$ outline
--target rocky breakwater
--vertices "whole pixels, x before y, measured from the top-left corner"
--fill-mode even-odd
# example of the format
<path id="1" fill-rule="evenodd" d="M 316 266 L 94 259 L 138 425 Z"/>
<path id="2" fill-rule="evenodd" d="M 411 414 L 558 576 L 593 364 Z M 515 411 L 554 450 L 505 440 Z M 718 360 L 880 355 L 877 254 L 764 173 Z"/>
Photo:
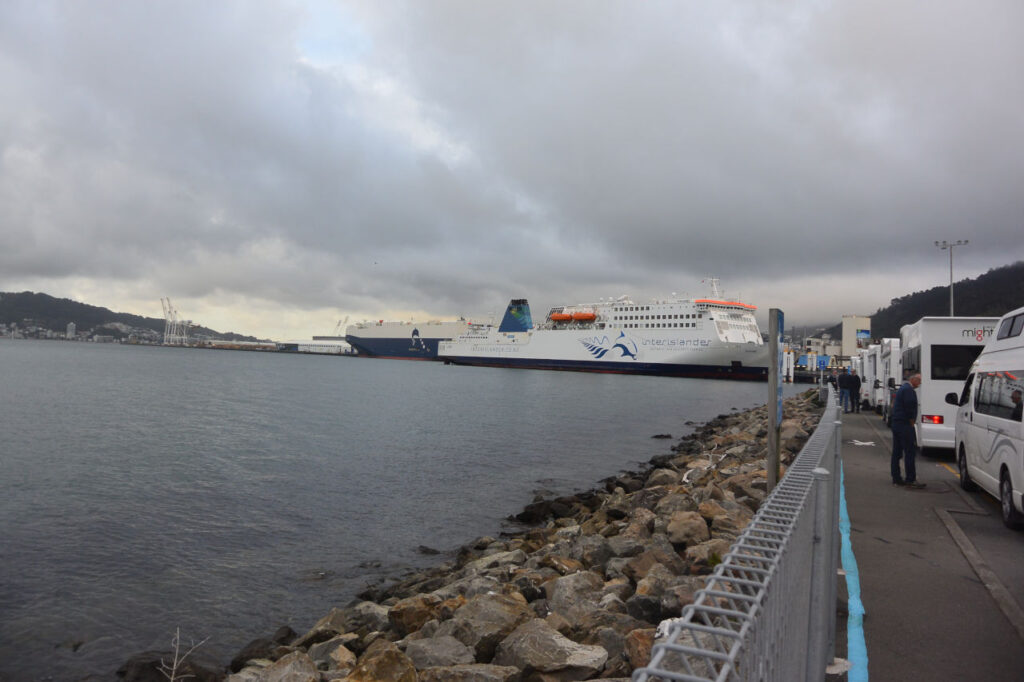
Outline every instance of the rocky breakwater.
<path id="1" fill-rule="evenodd" d="M 254 641 L 232 661 L 229 682 L 369 681 L 542 682 L 594 679 L 628 679 L 634 669 L 648 663 L 657 623 L 679 615 L 749 521 L 766 495 L 767 412 L 765 407 L 714 419 L 655 458 L 642 470 L 607 479 L 596 490 L 564 497 L 538 500 L 526 507 L 515 520 L 535 526 L 497 538 L 483 537 L 463 547 L 454 559 L 380 590 L 368 590 L 347 607 L 335 608 L 301 637 L 286 630 L 269 639 Z M 815 390 L 785 401 L 781 440 L 783 464 L 793 460 L 821 418 Z"/>

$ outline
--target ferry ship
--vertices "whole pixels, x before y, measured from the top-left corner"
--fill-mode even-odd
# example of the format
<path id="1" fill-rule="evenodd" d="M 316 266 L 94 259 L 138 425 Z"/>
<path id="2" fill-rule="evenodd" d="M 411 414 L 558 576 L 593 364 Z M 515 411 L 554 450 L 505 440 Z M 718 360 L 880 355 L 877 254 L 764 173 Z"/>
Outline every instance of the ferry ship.
<path id="1" fill-rule="evenodd" d="M 420 323 L 382 320 L 357 323 L 346 327 L 345 340 L 359 355 L 371 357 L 401 359 L 437 360 L 438 343 L 443 339 L 452 339 L 468 331 L 471 323 L 464 319 L 450 321 L 431 321 Z"/>
<path id="2" fill-rule="evenodd" d="M 764 381 L 768 379 L 769 353 L 754 316 L 755 306 L 720 297 L 716 282 L 712 282 L 711 298 L 676 298 L 639 304 L 625 296 L 596 303 L 552 308 L 541 325 L 534 325 L 527 299 L 512 299 L 499 326 L 470 324 L 465 333 L 439 344 L 438 357 L 449 364 L 561 370 Z"/>

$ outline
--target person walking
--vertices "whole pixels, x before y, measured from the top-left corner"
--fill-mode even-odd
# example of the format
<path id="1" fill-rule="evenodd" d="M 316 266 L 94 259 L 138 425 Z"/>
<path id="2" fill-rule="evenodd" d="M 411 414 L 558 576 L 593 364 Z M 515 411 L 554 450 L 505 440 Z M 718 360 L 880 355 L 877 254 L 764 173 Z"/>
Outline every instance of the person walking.
<path id="1" fill-rule="evenodd" d="M 861 406 L 861 391 L 862 381 L 854 368 L 851 372 L 849 380 L 851 397 L 853 404 L 853 411 L 860 414 Z"/>
<path id="2" fill-rule="evenodd" d="M 921 383 L 921 373 L 914 373 L 909 376 L 897 391 L 893 401 L 891 426 L 892 434 L 891 475 L 894 486 L 905 486 L 909 488 L 924 488 L 925 484 L 916 482 L 916 473 L 915 460 L 917 449 L 914 424 L 917 417 L 918 405 L 917 395 L 915 390 Z M 905 475 L 901 477 L 900 466 L 901 458 Z"/>
<path id="3" fill-rule="evenodd" d="M 850 406 L 850 376 L 847 372 L 849 371 L 844 369 L 838 376 L 837 381 L 840 394 L 840 403 L 842 406 L 844 413 L 848 413 L 851 411 Z"/>

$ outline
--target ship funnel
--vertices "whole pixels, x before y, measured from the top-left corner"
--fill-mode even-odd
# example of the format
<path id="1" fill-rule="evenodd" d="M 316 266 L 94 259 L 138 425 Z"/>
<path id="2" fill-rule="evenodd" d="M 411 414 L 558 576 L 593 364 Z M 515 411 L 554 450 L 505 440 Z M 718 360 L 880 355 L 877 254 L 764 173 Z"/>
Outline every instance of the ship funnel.
<path id="1" fill-rule="evenodd" d="M 504 316 L 499 327 L 499 332 L 521 332 L 530 330 L 533 326 L 530 308 L 527 299 L 512 299 L 508 305 Z"/>

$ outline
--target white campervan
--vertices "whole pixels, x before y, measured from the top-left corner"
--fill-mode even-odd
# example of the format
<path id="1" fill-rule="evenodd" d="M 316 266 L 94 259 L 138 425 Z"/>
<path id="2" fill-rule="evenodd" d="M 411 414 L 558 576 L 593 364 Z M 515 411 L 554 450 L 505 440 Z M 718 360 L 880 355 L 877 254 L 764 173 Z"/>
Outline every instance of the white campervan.
<path id="1" fill-rule="evenodd" d="M 999 318 L 991 317 L 925 317 L 901 329 L 902 372 L 907 375 L 919 372 L 922 380 L 917 392 L 919 407 L 919 417 L 915 423 L 915 433 L 918 446 L 922 448 L 940 448 L 954 450 L 954 421 L 958 410 L 946 404 L 945 397 L 948 392 L 961 390 L 972 364 L 988 341 L 993 337 Z"/>
<path id="2" fill-rule="evenodd" d="M 881 366 L 880 377 L 881 383 L 879 399 L 881 403 L 881 412 L 888 425 L 889 415 L 892 398 L 902 379 L 902 370 L 899 338 L 882 338 L 880 358 Z"/>
<path id="3" fill-rule="evenodd" d="M 866 400 L 869 408 L 880 412 L 881 393 L 880 389 L 881 383 L 879 374 L 880 370 L 880 352 L 881 348 L 879 344 L 870 344 L 867 349 L 860 351 L 862 358 L 862 366 L 861 377 L 862 381 L 860 398 L 862 402 Z"/>
<path id="4" fill-rule="evenodd" d="M 1003 522 L 1009 527 L 1020 527 L 1024 522 L 1024 425 L 1022 421 L 1024 382 L 1024 308 L 1020 308 L 1001 318 L 995 338 L 988 343 L 973 365 L 960 395 L 952 393 L 946 396 L 947 402 L 958 405 L 955 428 L 956 450 L 961 486 L 968 491 L 978 485 L 1001 501 Z"/>

